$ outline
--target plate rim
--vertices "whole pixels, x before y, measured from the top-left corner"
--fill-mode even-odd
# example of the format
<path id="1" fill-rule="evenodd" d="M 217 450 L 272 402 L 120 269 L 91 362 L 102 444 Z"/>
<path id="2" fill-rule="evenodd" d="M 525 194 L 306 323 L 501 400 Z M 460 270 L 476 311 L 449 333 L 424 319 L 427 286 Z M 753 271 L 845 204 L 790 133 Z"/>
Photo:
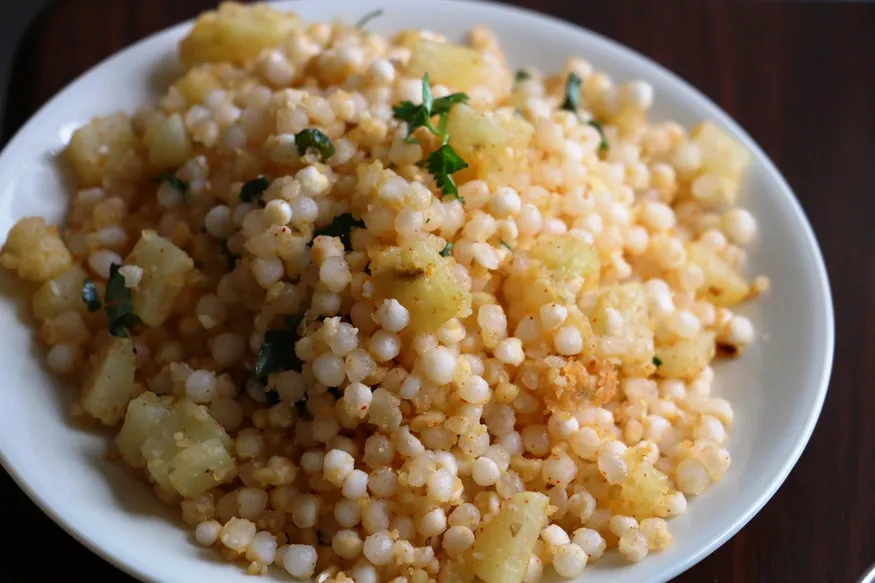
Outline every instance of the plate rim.
<path id="1" fill-rule="evenodd" d="M 815 257 L 814 269 L 823 301 L 820 307 L 825 327 L 824 349 L 819 367 L 821 371 L 815 400 L 790 455 L 754 502 L 735 518 L 719 537 L 675 563 L 653 574 L 652 583 L 663 583 L 695 566 L 723 545 L 752 520 L 781 488 L 808 445 L 822 410 L 828 390 L 834 362 L 835 342 L 835 317 L 831 286 L 825 261 L 815 233 L 795 193 L 769 156 L 738 122 L 709 97 L 678 75 L 646 55 L 609 37 L 583 26 L 527 8 L 488 0 L 478 0 L 477 4 L 485 5 L 488 10 L 502 12 L 517 18 L 540 20 L 546 25 L 561 28 L 570 33 L 589 36 L 598 43 L 607 45 L 621 57 L 647 66 L 653 74 L 693 95 L 708 110 L 708 115 L 736 133 L 755 158 L 762 160 L 764 168 L 793 213 L 793 222 L 797 223 Z M 43 497 L 8 459 L 0 443 L 0 464 L 17 485 L 50 519 L 84 547 L 125 573 L 146 583 L 161 583 L 155 572 L 149 572 L 139 564 L 109 550 L 106 544 L 95 539 Z M 25 138 L 66 94 L 70 93 L 96 71 L 107 67 L 162 37 L 177 34 L 193 24 L 194 18 L 167 27 L 146 36 L 106 57 L 77 76 L 49 99 L 15 132 L 0 152 L 0 168 L 12 152 L 21 148 Z M 299 12 L 299 6 L 320 2 L 320 0 L 268 0 L 270 4 L 281 10 Z M 471 0 L 419 0 L 420 4 L 447 5 L 471 4 Z M 361 3 L 363 11 L 378 2 L 367 0 Z M 384 5 L 404 0 L 384 0 Z M 339 11 L 335 18 L 345 16 Z"/>

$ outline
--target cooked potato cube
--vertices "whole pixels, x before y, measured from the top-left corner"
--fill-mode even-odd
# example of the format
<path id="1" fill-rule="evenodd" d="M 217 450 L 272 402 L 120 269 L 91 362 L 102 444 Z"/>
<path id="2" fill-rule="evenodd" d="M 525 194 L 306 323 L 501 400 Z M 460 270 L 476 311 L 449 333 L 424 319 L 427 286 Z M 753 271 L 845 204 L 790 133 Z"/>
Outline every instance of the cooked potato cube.
<path id="1" fill-rule="evenodd" d="M 126 263 L 140 266 L 143 270 L 143 278 L 134 293 L 134 311 L 144 323 L 150 326 L 160 326 L 172 313 L 175 301 L 186 282 L 187 277 L 194 268 L 194 263 L 188 255 L 169 241 L 159 236 L 152 231 L 144 231 Z"/>
<path id="2" fill-rule="evenodd" d="M 661 363 L 657 368 L 657 374 L 663 377 L 690 379 L 701 373 L 710 363 L 714 358 L 716 350 L 715 333 L 707 331 L 691 339 L 680 339 L 667 343 L 658 343 L 656 347 L 656 357 Z"/>
<path id="3" fill-rule="evenodd" d="M 235 462 L 226 449 L 218 439 L 211 439 L 185 449 L 174 456 L 170 462 L 168 476 L 169 482 L 178 493 L 186 498 L 194 498 L 233 478 L 236 473 L 236 466 Z"/>
<path id="4" fill-rule="evenodd" d="M 143 467 L 145 460 L 142 453 L 143 445 L 150 435 L 161 431 L 162 426 L 171 415 L 172 397 L 160 397 L 151 392 L 146 392 L 129 403 L 122 428 L 116 438 L 116 443 L 123 459 L 130 465 L 134 467 Z"/>
<path id="5" fill-rule="evenodd" d="M 218 80 L 209 72 L 210 64 L 192 69 L 174 83 L 175 87 L 180 91 L 190 105 L 203 103 L 207 95 L 214 91 L 222 88 Z"/>
<path id="6" fill-rule="evenodd" d="M 216 11 L 205 12 L 198 17 L 191 31 L 180 43 L 179 51 L 182 62 L 189 67 L 197 64 L 209 62 L 228 61 L 241 65 L 246 61 L 257 57 L 262 50 L 278 46 L 285 39 L 300 30 L 300 21 L 296 14 L 278 11 L 265 4 L 256 4 L 247 6 L 234 2 L 223 2 Z"/>
<path id="7" fill-rule="evenodd" d="M 511 80 L 507 69 L 498 61 L 471 48 L 448 43 L 441 43 L 420 38 L 412 50 L 411 58 L 406 71 L 407 76 L 420 78 L 427 72 L 432 84 L 439 84 L 466 92 L 478 87 L 486 88 L 499 96 L 507 96 L 511 87 Z"/>
<path id="8" fill-rule="evenodd" d="M 43 282 L 58 276 L 72 267 L 72 256 L 59 236 L 57 226 L 47 224 L 42 217 L 26 217 L 19 220 L 8 233 L 7 239 L 0 253 L 0 266 L 16 272 L 19 278 L 30 281 Z"/>
<path id="9" fill-rule="evenodd" d="M 199 443 L 216 439 L 226 448 L 231 448 L 233 442 L 223 427 L 214 419 L 210 416 L 206 408 L 193 402 L 189 399 L 183 399 L 176 403 L 173 409 L 179 424 L 179 428 L 187 438 Z"/>
<path id="10" fill-rule="evenodd" d="M 450 258 L 444 258 L 434 249 L 420 241 L 411 247 L 391 247 L 375 258 L 371 264 L 373 279 L 378 299 L 394 298 L 410 312 L 410 328 L 416 332 L 427 333 L 435 332 L 450 319 L 467 317 L 471 312 L 471 295 L 458 281 L 452 269 L 454 261 Z"/>
<path id="11" fill-rule="evenodd" d="M 649 315 L 646 296 L 643 284 L 637 283 L 629 283 L 612 287 L 602 292 L 590 317 L 594 332 L 603 337 L 599 345 L 599 357 L 608 359 L 615 358 L 621 361 L 627 374 L 645 374 L 650 368 L 654 355 L 654 336 Z M 617 310 L 621 318 L 619 333 L 608 328 L 609 309 Z"/>
<path id="12" fill-rule="evenodd" d="M 87 307 L 82 298 L 82 292 L 84 281 L 87 276 L 84 270 L 75 265 L 54 278 L 43 283 L 35 293 L 32 306 L 35 318 L 40 321 L 55 317 L 64 312 L 69 311 L 85 312 Z"/>
<path id="13" fill-rule="evenodd" d="M 720 257 L 712 249 L 701 243 L 694 242 L 687 245 L 688 260 L 702 269 L 705 277 L 705 283 L 698 291 L 698 296 L 719 306 L 731 306 L 743 301 L 750 296 L 750 286 L 741 274 Z"/>
<path id="14" fill-rule="evenodd" d="M 180 114 L 176 113 L 168 117 L 160 119 L 149 126 L 144 137 L 148 150 L 149 160 L 153 167 L 159 170 L 174 169 L 182 165 L 191 157 L 193 150 L 190 137 Z"/>
<path id="15" fill-rule="evenodd" d="M 530 252 L 531 256 L 541 262 L 549 271 L 554 280 L 559 281 L 575 280 L 582 277 L 584 281 L 581 290 L 586 291 L 597 289 L 599 285 L 601 262 L 597 251 L 593 245 L 581 237 L 570 234 L 544 235 L 539 237 Z"/>
<path id="16" fill-rule="evenodd" d="M 127 338 L 113 337 L 101 350 L 86 381 L 81 389 L 80 400 L 81 407 L 88 415 L 106 425 L 113 426 L 123 419 L 129 403 L 135 396 L 136 386 L 134 382 L 136 363 L 136 358 L 132 341 Z"/>
<path id="17" fill-rule="evenodd" d="M 457 104 L 452 108 L 447 123 L 447 131 L 450 136 L 450 144 L 470 166 L 478 171 L 478 175 L 483 176 L 492 171 L 523 163 L 532 133 L 531 126 L 519 118 L 504 119 L 500 120 L 489 114 L 477 111 L 465 104 Z"/>
<path id="18" fill-rule="evenodd" d="M 138 141 L 129 118 L 124 113 L 117 113 L 109 116 L 93 118 L 91 122 L 75 131 L 65 152 L 66 157 L 77 176 L 79 187 L 91 187 L 100 185 L 103 177 L 113 169 L 124 163 L 126 158 L 137 148 Z"/>
<path id="19" fill-rule="evenodd" d="M 701 156 L 701 167 L 703 173 L 710 173 L 732 179 L 737 181 L 750 162 L 751 156 L 747 150 L 726 133 L 711 122 L 704 122 L 694 127 L 691 131 L 691 136 L 694 144 L 698 146 Z"/>
<path id="20" fill-rule="evenodd" d="M 548 498 L 544 494 L 533 492 L 522 492 L 516 494 L 506 501 L 494 519 L 478 530 L 472 549 L 470 562 L 477 576 L 486 583 L 521 583 L 524 579 L 528 564 L 541 530 L 546 525 Z"/>
<path id="21" fill-rule="evenodd" d="M 629 472 L 627 479 L 621 484 L 619 489 L 612 491 L 609 506 L 614 513 L 633 517 L 639 520 L 652 517 L 668 517 L 668 504 L 670 496 L 676 492 L 669 484 L 668 477 L 643 459 L 640 453 L 633 448 L 629 448 L 625 457 Z"/>

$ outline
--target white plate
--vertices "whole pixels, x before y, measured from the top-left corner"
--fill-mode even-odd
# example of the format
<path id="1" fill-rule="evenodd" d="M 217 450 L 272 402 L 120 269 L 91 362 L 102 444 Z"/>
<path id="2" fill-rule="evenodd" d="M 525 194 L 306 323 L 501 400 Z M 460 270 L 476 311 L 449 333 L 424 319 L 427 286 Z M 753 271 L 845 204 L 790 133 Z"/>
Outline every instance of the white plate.
<path id="1" fill-rule="evenodd" d="M 384 15 L 368 24 L 374 31 L 389 32 L 408 27 L 427 28 L 460 38 L 474 24 L 486 24 L 497 32 L 512 64 L 555 70 L 571 55 L 583 55 L 621 81 L 644 78 L 656 89 L 655 118 L 671 118 L 686 124 L 712 119 L 746 145 L 754 155 L 742 200 L 758 217 L 762 235 L 751 253 L 751 273 L 767 273 L 773 282 L 771 293 L 746 309 L 759 329 L 768 335 L 738 361 L 719 368 L 715 389 L 732 401 L 736 414 L 729 446 L 734 463 L 720 483 L 692 503 L 687 514 L 670 522 L 676 544 L 631 567 L 607 558 L 586 569 L 586 583 L 663 582 L 704 558 L 746 524 L 777 490 L 800 455 L 814 427 L 826 393 L 834 345 L 833 313 L 826 272 L 815 238 L 791 190 L 765 154 L 725 113 L 680 79 L 645 58 L 607 39 L 560 21 L 518 9 L 489 4 L 435 0 L 310 0 L 278 3 L 285 9 L 295 9 L 308 20 L 342 18 L 351 23 L 371 9 L 384 8 Z M 239 565 L 228 564 L 193 543 L 188 530 L 178 525 L 178 512 L 161 507 L 145 484 L 105 459 L 106 437 L 82 431 L 69 423 L 67 412 L 72 390 L 59 384 L 43 371 L 41 353 L 34 345 L 32 328 L 22 319 L 23 307 L 7 301 L 0 303 L 0 361 L 5 377 L 0 387 L 0 452 L 4 466 L 34 501 L 71 534 L 106 559 L 143 580 L 161 582 L 252 582 Z M 55 159 L 74 129 L 92 116 L 123 109 L 132 112 L 140 104 L 154 99 L 173 73 L 176 43 L 189 27 L 181 24 L 140 42 L 101 64 L 69 86 L 38 112 L 11 141 L 0 158 L 0 234 L 5 234 L 18 217 L 37 214 L 60 220 L 71 188 L 69 178 Z M 3 276 L 3 290 L 16 287 L 9 276 Z"/>

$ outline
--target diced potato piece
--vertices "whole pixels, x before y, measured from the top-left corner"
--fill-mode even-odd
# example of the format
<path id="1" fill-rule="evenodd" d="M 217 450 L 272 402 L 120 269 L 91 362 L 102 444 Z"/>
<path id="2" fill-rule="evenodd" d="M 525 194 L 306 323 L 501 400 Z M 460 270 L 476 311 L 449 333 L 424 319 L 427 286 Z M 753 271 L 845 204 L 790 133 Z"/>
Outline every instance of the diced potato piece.
<path id="1" fill-rule="evenodd" d="M 603 337 L 599 345 L 599 354 L 601 358 L 618 358 L 624 364 L 624 371 L 628 374 L 645 373 L 650 369 L 654 354 L 654 335 L 651 325 L 646 296 L 643 284 L 637 283 L 628 283 L 609 288 L 601 293 L 597 301 L 596 307 L 590 317 L 594 332 Z M 607 327 L 608 311 L 609 307 L 615 310 L 623 317 L 620 332 L 609 331 Z"/>
<path id="2" fill-rule="evenodd" d="M 633 517 L 639 520 L 652 517 L 668 517 L 668 504 L 670 496 L 676 491 L 669 485 L 668 477 L 643 459 L 640 452 L 631 447 L 624 456 L 630 472 L 627 479 L 620 485 L 619 489 L 613 492 L 608 505 L 614 513 Z"/>
<path id="3" fill-rule="evenodd" d="M 233 442 L 223 427 L 214 419 L 210 416 L 206 408 L 193 402 L 189 399 L 181 399 L 174 407 L 174 411 L 179 422 L 179 428 L 187 438 L 199 443 L 210 440 L 218 440 L 225 448 L 231 448 Z"/>
<path id="4" fill-rule="evenodd" d="M 209 65 L 197 67 L 190 70 L 173 84 L 183 95 L 189 104 L 198 104 L 203 103 L 207 95 L 216 90 L 221 89 L 221 84 L 209 71 Z"/>
<path id="5" fill-rule="evenodd" d="M 687 379 L 692 378 L 701 373 L 712 361 L 716 353 L 715 332 L 707 331 L 691 339 L 681 339 L 668 343 L 659 343 L 656 347 L 656 356 L 661 362 L 656 371 L 659 376 L 670 378 L 682 378 Z"/>
<path id="6" fill-rule="evenodd" d="M 69 311 L 85 312 L 87 307 L 82 298 L 82 290 L 84 281 L 87 276 L 84 270 L 75 265 L 56 277 L 43 283 L 36 292 L 33 299 L 33 313 L 36 319 L 40 321 L 55 317 L 64 312 Z"/>
<path id="7" fill-rule="evenodd" d="M 479 175 L 506 167 L 523 163 L 532 135 L 532 126 L 518 117 L 507 119 L 496 119 L 492 114 L 477 111 L 465 104 L 456 104 L 451 110 L 447 123 L 447 131 L 450 136 L 450 144 L 472 168 L 479 169 Z"/>
<path id="8" fill-rule="evenodd" d="M 551 273 L 554 278 L 560 281 L 575 280 L 582 277 L 584 281 L 581 290 L 588 291 L 597 289 L 599 284 L 601 262 L 597 251 L 593 245 L 581 237 L 570 234 L 557 234 L 539 236 L 529 254 L 541 262 Z"/>
<path id="9" fill-rule="evenodd" d="M 162 426 L 171 415 L 170 407 L 172 403 L 172 397 L 160 397 L 151 392 L 146 392 L 129 403 L 122 428 L 116 438 L 116 443 L 123 459 L 130 465 L 134 467 L 142 467 L 146 464 L 142 452 L 143 446 L 150 435 L 161 431 Z"/>
<path id="10" fill-rule="evenodd" d="M 55 277 L 68 270 L 72 265 L 72 256 L 59 236 L 57 226 L 47 225 L 43 217 L 26 217 L 19 220 L 8 233 L 7 239 L 0 253 L 0 266 L 16 272 L 19 278 L 29 281 L 44 282 Z"/>
<path id="11" fill-rule="evenodd" d="M 522 492 L 516 494 L 504 503 L 503 507 L 493 520 L 478 530 L 470 557 L 470 562 L 477 576 L 486 583 L 519 583 L 523 581 L 530 559 L 541 530 L 546 525 L 548 498 L 544 494 L 533 492 Z"/>
<path id="12" fill-rule="evenodd" d="M 173 430 L 174 426 L 168 424 L 148 437 L 142 446 L 142 454 L 146 463 L 147 472 L 154 482 L 169 490 L 173 491 L 174 489 L 169 477 L 171 468 L 170 461 L 183 449 L 177 445 L 177 440 Z"/>
<path id="13" fill-rule="evenodd" d="M 117 113 L 109 116 L 93 118 L 91 122 L 75 131 L 65 152 L 66 157 L 76 174 L 80 188 L 99 186 L 104 175 L 120 165 L 137 147 L 138 141 L 129 118 L 124 113 Z"/>
<path id="14" fill-rule="evenodd" d="M 691 131 L 691 136 L 694 144 L 698 146 L 701 156 L 701 167 L 703 173 L 711 173 L 737 181 L 750 163 L 751 155 L 743 146 L 711 122 L 704 122 L 694 127 Z"/>
<path id="15" fill-rule="evenodd" d="M 136 363 L 136 358 L 132 341 L 127 338 L 121 338 L 113 336 L 100 352 L 87 379 L 82 388 L 80 398 L 82 409 L 90 416 L 106 425 L 113 426 L 123 419 L 129 403 L 135 395 L 136 387 L 134 382 Z"/>
<path id="16" fill-rule="evenodd" d="M 410 312 L 410 328 L 417 333 L 435 332 L 448 320 L 455 317 L 464 318 L 471 314 L 471 295 L 458 281 L 452 269 L 453 259 L 439 256 L 439 252 L 420 241 L 409 247 L 391 247 L 372 260 L 371 267 L 378 299 L 394 298 Z"/>
<path id="17" fill-rule="evenodd" d="M 471 48 L 449 43 L 441 43 L 420 38 L 412 50 L 412 55 L 406 71 L 408 76 L 419 78 L 428 73 L 431 83 L 444 85 L 451 88 L 466 92 L 478 87 L 483 87 L 500 97 L 510 94 L 511 80 L 508 70 L 497 60 L 486 56 Z"/>
<path id="18" fill-rule="evenodd" d="M 191 31 L 180 43 L 179 51 L 182 62 L 187 66 L 208 62 L 229 61 L 239 65 L 258 56 L 262 50 L 278 46 L 281 42 L 300 29 L 300 21 L 296 14 L 278 11 L 265 4 L 256 4 L 247 6 L 234 2 L 223 2 L 216 11 L 205 12 L 198 17 Z"/>
<path id="19" fill-rule="evenodd" d="M 193 150 L 192 143 L 182 118 L 180 114 L 176 113 L 168 117 L 160 119 L 149 126 L 144 137 L 148 150 L 149 160 L 153 167 L 160 170 L 165 170 L 181 166 L 191 157 Z"/>
<path id="20" fill-rule="evenodd" d="M 698 296 L 719 306 L 731 306 L 743 301 L 750 296 L 750 287 L 744 277 L 706 245 L 698 242 L 693 242 L 687 245 L 688 260 L 702 269 L 705 277 L 705 283 L 698 291 Z"/>
<path id="21" fill-rule="evenodd" d="M 194 268 L 194 263 L 188 255 L 168 240 L 161 237 L 152 231 L 144 231 L 126 263 L 140 266 L 144 271 L 142 280 L 134 293 L 134 311 L 144 323 L 150 326 L 160 326 L 171 314 L 177 297 L 185 284 L 187 277 Z"/>
<path id="22" fill-rule="evenodd" d="M 212 439 L 197 444 L 182 451 L 173 457 L 169 465 L 168 479 L 171 484 L 176 491 L 185 498 L 194 498 L 227 481 L 236 474 L 236 466 L 235 462 L 226 449 L 218 439 Z"/>

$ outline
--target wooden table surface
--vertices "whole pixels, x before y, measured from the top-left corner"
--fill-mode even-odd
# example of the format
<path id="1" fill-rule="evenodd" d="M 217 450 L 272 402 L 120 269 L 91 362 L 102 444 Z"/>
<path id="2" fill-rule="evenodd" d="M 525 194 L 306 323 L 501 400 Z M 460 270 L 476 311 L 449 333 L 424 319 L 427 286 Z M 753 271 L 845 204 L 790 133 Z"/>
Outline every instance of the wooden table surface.
<path id="1" fill-rule="evenodd" d="M 867 259 L 875 244 L 875 2 L 730 1 L 520 0 L 516 2 L 576 23 L 613 38 L 645 54 L 685 78 L 729 112 L 770 155 L 795 190 L 819 238 L 830 273 L 836 308 L 838 341 L 830 391 L 816 431 L 800 461 L 778 494 L 738 535 L 675 581 L 686 583 L 808 583 L 852 583 L 875 559 L 875 430 L 871 421 L 875 408 L 875 359 L 867 362 L 875 350 L 875 259 Z M 211 7 L 211 0 L 56 0 L 26 34 L 14 68 L 6 116 L 6 139 L 39 107 L 74 78 L 109 55 L 143 37 Z M 129 579 L 75 542 L 40 511 L 0 469 L 0 495 L 4 503 L 4 529 L 18 534 L 0 547 L 1 581 L 55 582 Z M 26 575 L 15 575 L 7 568 L 15 564 L 27 564 Z"/>

